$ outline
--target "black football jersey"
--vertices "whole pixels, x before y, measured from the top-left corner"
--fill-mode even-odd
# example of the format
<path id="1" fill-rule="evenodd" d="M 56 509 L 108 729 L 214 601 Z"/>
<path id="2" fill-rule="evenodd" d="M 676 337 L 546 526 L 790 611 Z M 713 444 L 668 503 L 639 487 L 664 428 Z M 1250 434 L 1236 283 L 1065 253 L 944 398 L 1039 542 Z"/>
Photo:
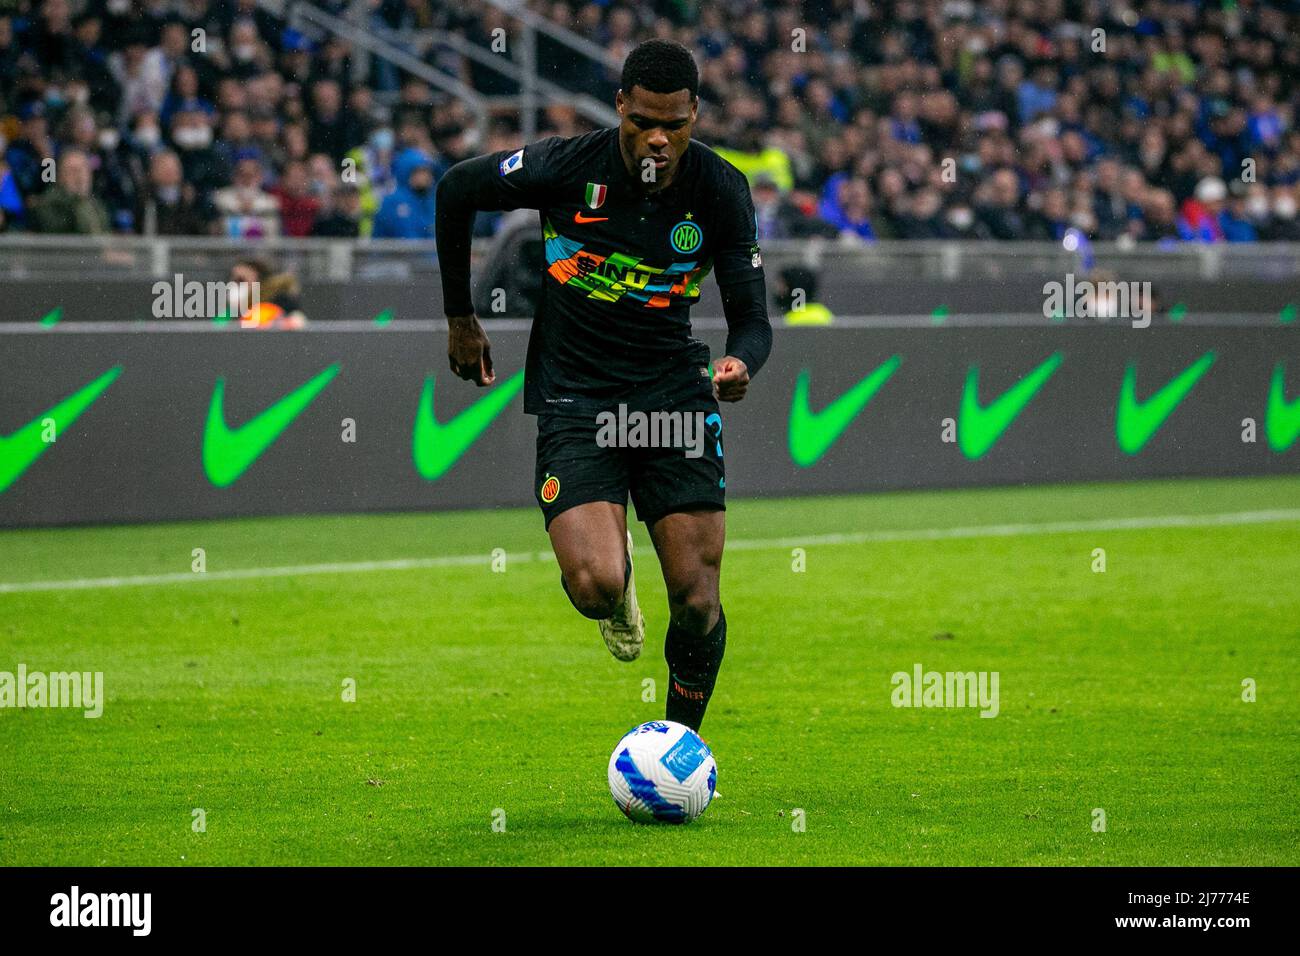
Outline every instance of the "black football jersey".
<path id="1" fill-rule="evenodd" d="M 711 271 L 722 288 L 764 280 L 753 203 L 745 176 L 703 144 L 691 140 L 671 184 L 663 190 L 647 194 L 639 176 L 629 174 L 620 152 L 616 127 L 569 138 L 556 137 L 492 155 L 496 182 L 487 190 L 496 209 L 537 208 L 544 237 L 546 274 L 542 299 L 532 328 L 526 367 L 525 411 L 589 413 L 624 401 L 631 407 L 651 408 L 694 389 L 709 390 L 707 346 L 692 337 L 688 309 L 699 297 L 701 284 Z"/>

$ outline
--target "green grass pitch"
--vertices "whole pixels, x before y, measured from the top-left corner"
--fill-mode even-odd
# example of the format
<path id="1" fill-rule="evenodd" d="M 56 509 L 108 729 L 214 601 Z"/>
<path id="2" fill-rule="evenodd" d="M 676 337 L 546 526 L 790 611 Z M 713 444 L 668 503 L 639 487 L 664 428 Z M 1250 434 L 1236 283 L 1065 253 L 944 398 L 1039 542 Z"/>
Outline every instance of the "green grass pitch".
<path id="1" fill-rule="evenodd" d="M 629 726 L 662 716 L 664 604 L 657 563 L 638 524 L 638 584 L 650 631 L 641 661 L 620 665 L 565 600 L 536 511 L 294 518 L 0 533 L 0 583 L 190 572 L 192 549 L 204 548 L 208 570 L 482 554 L 474 564 L 93 588 L 0 593 L 0 669 L 104 671 L 108 702 L 99 720 L 68 710 L 0 710 L 0 865 L 479 864 L 839 864 L 1294 865 L 1300 862 L 1300 678 L 1300 520 L 1022 533 L 969 537 L 911 535 L 865 543 L 816 543 L 815 535 L 1242 512 L 1300 507 L 1300 479 L 1287 477 L 1021 488 L 732 502 L 723 583 L 730 646 L 703 734 L 718 755 L 720 799 L 691 826 L 634 826 L 610 800 L 604 776 L 611 747 Z M 893 708 L 890 676 L 920 663 L 927 670 L 1000 672 L 1000 715 L 983 720 L 975 710 Z M 807 537 L 805 572 L 792 571 L 792 548 Z M 507 552 L 505 573 L 493 572 L 487 555 L 496 547 Z M 1093 549 L 1106 549 L 1106 573 L 1093 573 Z M 645 679 L 656 681 L 659 702 L 642 701 Z M 341 700 L 346 678 L 356 680 L 356 702 Z M 206 833 L 191 828 L 195 808 L 205 811 Z M 1255 680 L 1257 700 L 1243 701 L 1245 679 Z"/>

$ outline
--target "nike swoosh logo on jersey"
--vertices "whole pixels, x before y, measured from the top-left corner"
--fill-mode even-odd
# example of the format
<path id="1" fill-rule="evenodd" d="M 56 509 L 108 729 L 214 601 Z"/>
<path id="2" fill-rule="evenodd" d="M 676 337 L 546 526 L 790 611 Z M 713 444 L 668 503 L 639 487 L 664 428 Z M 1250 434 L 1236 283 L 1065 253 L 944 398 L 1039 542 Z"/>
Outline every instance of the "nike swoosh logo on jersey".
<path id="1" fill-rule="evenodd" d="M 1001 395 L 986 406 L 981 406 L 978 398 L 979 384 L 979 366 L 973 366 L 969 369 L 963 392 L 958 428 L 958 444 L 964 455 L 971 460 L 979 459 L 991 449 L 1005 431 L 1047 382 L 1062 362 L 1062 356 L 1059 352 L 1052 355 Z"/>
<path id="2" fill-rule="evenodd" d="M 608 221 L 608 217 L 586 217 L 579 212 L 575 213 L 574 222 L 578 224 L 584 224 Z"/>
<path id="3" fill-rule="evenodd" d="M 809 405 L 810 371 L 802 370 L 796 382 L 789 417 L 788 445 L 792 461 L 801 468 L 811 467 L 830 449 L 901 364 L 901 357 L 896 354 L 819 412 L 813 412 Z"/>
<path id="4" fill-rule="evenodd" d="M 418 474 L 427 481 L 437 480 L 449 470 L 492 423 L 521 389 L 525 372 L 521 370 L 508 380 L 495 388 L 444 424 L 437 421 L 434 410 L 434 376 L 426 378 L 416 417 L 413 438 L 413 457 Z"/>
<path id="5" fill-rule="evenodd" d="M 1215 353 L 1208 352 L 1146 400 L 1140 402 L 1136 396 L 1136 363 L 1129 363 L 1119 393 L 1116 416 L 1116 435 L 1120 450 L 1129 455 L 1136 455 L 1156 433 L 1215 361 Z"/>
<path id="6" fill-rule="evenodd" d="M 339 365 L 334 363 L 242 425 L 232 429 L 226 423 L 224 412 L 225 378 L 219 377 L 214 387 L 204 433 L 202 460 L 207 479 L 216 487 L 226 487 L 234 483 L 280 436 L 330 382 L 339 371 Z"/>
<path id="7" fill-rule="evenodd" d="M 8 436 L 0 435 L 0 492 L 5 491 L 29 468 L 88 407 L 94 403 L 122 372 L 122 366 L 115 366 L 61 401 Z M 50 441 L 45 438 L 50 428 Z"/>

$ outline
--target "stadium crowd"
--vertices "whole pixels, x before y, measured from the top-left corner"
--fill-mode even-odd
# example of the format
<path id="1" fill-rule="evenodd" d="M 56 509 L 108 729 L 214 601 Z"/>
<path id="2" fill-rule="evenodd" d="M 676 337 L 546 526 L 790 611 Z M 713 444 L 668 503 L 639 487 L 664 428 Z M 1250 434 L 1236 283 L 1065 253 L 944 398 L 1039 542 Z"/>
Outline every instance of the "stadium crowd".
<path id="1" fill-rule="evenodd" d="M 891 238 L 1059 239 L 1071 227 L 1096 239 L 1177 242 L 1300 240 L 1300 132 L 1294 123 L 1300 90 L 1300 10 L 1294 2 L 1246 0 L 805 0 L 665 0 L 582 2 L 533 3 L 536 12 L 621 56 L 647 36 L 676 37 L 696 52 L 701 69 L 701 111 L 695 137 L 719 149 L 751 178 L 761 238 L 836 237 L 851 242 Z M 517 116 L 503 110 L 482 129 L 464 104 L 372 57 L 364 70 L 347 42 L 303 35 L 251 0 L 0 0 L 0 230 L 42 233 L 432 238 L 435 183 L 451 164 L 470 155 L 520 145 Z M 422 30 L 449 31 L 488 49 L 496 28 L 517 39 L 517 25 L 492 5 L 463 0 L 341 0 L 317 0 L 328 13 L 358 15 L 371 29 L 400 40 Z M 540 71 L 551 82 L 611 102 L 618 74 L 543 35 L 537 48 Z M 517 94 L 513 82 L 436 41 L 419 55 L 489 97 Z M 587 129 L 569 104 L 546 107 L 540 135 L 572 135 Z M 479 231 L 491 232 L 494 217 L 479 216 Z"/>

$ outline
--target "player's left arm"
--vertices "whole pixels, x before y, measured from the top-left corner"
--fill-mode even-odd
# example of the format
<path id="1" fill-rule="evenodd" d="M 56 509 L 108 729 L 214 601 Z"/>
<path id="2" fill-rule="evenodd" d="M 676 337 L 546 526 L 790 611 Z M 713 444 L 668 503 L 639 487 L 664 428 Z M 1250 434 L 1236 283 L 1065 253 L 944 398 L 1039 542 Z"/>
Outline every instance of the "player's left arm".
<path id="1" fill-rule="evenodd" d="M 720 230 L 714 270 L 721 294 L 728 331 L 725 356 L 714 362 L 713 384 L 715 394 L 720 401 L 735 402 L 744 399 L 749 383 L 770 355 L 772 343 L 772 331 L 766 304 L 765 280 L 752 200 L 747 182 L 737 170 L 728 166 L 722 196 Z"/>

